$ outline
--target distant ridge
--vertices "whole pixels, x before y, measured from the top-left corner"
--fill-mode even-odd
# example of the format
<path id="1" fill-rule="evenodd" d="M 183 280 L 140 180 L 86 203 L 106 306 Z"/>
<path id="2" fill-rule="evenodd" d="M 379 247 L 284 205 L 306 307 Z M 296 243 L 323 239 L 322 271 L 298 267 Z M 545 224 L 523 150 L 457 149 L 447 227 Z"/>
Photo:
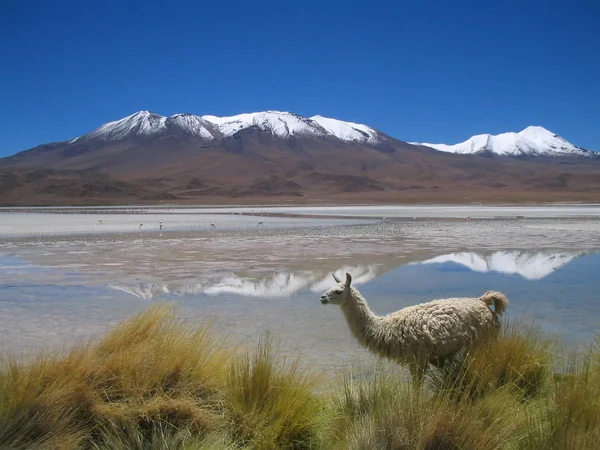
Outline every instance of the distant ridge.
<path id="1" fill-rule="evenodd" d="M 476 135 L 461 143 L 453 145 L 425 143 L 414 143 L 412 144 L 426 146 L 440 151 L 463 154 L 473 154 L 490 153 L 511 156 L 548 156 L 552 157 L 565 156 L 582 156 L 587 157 L 598 156 L 595 152 L 578 147 L 572 144 L 556 134 L 540 126 L 530 126 L 518 133 L 510 132 L 497 135 L 484 134 Z"/>
<path id="2" fill-rule="evenodd" d="M 320 116 L 305 117 L 294 113 L 271 110 L 223 117 L 208 115 L 199 116 L 188 113 L 181 113 L 170 116 L 164 116 L 146 110 L 140 111 L 118 120 L 106 123 L 89 133 L 70 140 L 69 144 L 91 140 L 116 141 L 132 138 L 142 138 L 146 139 L 178 134 L 208 141 L 213 141 L 231 137 L 242 131 L 255 128 L 269 133 L 281 139 L 289 139 L 301 137 L 310 138 L 324 138 L 342 142 L 378 146 L 386 145 L 392 138 L 384 133 L 366 125 Z M 529 156 L 564 157 L 600 157 L 599 153 L 579 147 L 541 126 L 530 126 L 519 132 L 509 132 L 496 135 L 486 134 L 476 135 L 463 142 L 454 145 L 413 142 L 409 145 L 423 146 L 447 153 L 466 154 L 493 154 L 516 157 Z"/>

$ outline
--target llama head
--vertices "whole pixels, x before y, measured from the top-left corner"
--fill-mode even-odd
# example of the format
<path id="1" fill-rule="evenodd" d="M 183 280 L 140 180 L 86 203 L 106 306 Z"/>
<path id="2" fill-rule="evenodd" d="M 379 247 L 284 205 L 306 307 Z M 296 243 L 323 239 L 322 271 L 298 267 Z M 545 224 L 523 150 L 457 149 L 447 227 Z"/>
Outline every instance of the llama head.
<path id="1" fill-rule="evenodd" d="M 323 294 L 321 295 L 320 300 L 322 304 L 326 304 L 330 303 L 338 305 L 342 305 L 350 296 L 351 288 L 351 284 L 352 278 L 350 274 L 346 272 L 346 281 L 342 282 L 337 278 L 335 274 L 332 274 L 336 284 L 331 288 Z"/>

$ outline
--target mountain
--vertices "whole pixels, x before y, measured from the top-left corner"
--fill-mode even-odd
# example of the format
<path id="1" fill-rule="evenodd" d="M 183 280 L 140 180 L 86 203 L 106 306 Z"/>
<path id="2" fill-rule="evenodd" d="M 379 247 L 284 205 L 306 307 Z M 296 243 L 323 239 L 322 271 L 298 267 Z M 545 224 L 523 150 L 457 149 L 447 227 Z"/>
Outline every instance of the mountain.
<path id="1" fill-rule="evenodd" d="M 464 266 L 475 272 L 498 272 L 506 274 L 517 274 L 528 280 L 538 280 L 544 278 L 577 258 L 586 254 L 585 252 L 538 252 L 516 251 L 499 251 L 487 254 L 480 254 L 469 252 L 458 252 L 440 256 L 415 264 L 424 264 L 453 262 Z"/>
<path id="2" fill-rule="evenodd" d="M 498 154 L 494 159 L 467 154 L 454 154 L 399 140 L 369 126 L 320 116 L 306 117 L 289 112 L 268 111 L 221 117 L 209 115 L 177 114 L 167 117 L 148 111 L 140 111 L 68 141 L 44 144 L 0 160 L 0 205 L 120 204 L 143 203 L 182 203 L 383 202 L 548 201 L 600 201 L 600 159 L 575 157 L 577 152 L 558 158 L 536 158 L 535 163 Z M 548 142 L 558 148 L 559 144 L 548 141 L 546 134 L 531 128 L 526 135 L 537 142 Z"/>
<path id="3" fill-rule="evenodd" d="M 371 145 L 384 144 L 387 140 L 385 135 L 365 125 L 318 116 L 308 118 L 288 112 L 270 111 L 242 114 L 228 117 L 219 117 L 210 115 L 198 116 L 187 113 L 178 114 L 168 117 L 158 115 L 149 111 L 141 111 L 116 121 L 107 123 L 90 133 L 73 139 L 69 143 L 99 139 L 105 141 L 117 141 L 133 137 L 151 138 L 181 133 L 209 141 L 230 137 L 241 131 L 252 128 L 256 128 L 283 139 L 294 137 L 313 137 L 334 139 L 344 142 L 367 143 Z"/>
<path id="4" fill-rule="evenodd" d="M 415 143 L 413 144 L 426 146 L 441 151 L 462 154 L 472 154 L 491 153 L 499 155 L 516 156 L 547 156 L 552 157 L 579 156 L 590 157 L 599 156 L 595 152 L 577 147 L 556 134 L 540 126 L 530 126 L 518 133 L 510 132 L 497 135 L 483 134 L 474 136 L 463 142 L 454 145 L 423 143 Z"/>

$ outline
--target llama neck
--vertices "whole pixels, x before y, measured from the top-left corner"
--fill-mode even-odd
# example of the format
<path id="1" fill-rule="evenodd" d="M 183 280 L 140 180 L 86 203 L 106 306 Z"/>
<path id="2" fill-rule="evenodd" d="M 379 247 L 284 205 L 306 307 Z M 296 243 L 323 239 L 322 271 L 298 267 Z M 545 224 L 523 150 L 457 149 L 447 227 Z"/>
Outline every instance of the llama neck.
<path id="1" fill-rule="evenodd" d="M 350 292 L 350 296 L 344 303 L 341 308 L 345 316 L 350 329 L 352 333 L 359 341 L 363 345 L 368 346 L 374 333 L 379 325 L 379 317 L 374 314 L 370 309 L 366 301 L 358 291 L 352 287 Z"/>

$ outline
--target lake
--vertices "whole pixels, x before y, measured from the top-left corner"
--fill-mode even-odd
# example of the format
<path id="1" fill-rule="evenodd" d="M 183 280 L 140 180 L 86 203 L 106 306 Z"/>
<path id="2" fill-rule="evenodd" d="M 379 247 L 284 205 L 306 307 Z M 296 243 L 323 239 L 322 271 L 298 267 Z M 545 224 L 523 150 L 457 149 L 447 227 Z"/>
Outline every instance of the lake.
<path id="1" fill-rule="evenodd" d="M 339 307 L 319 304 L 319 295 L 334 284 L 330 273 L 352 273 L 354 281 L 377 314 L 385 314 L 413 304 L 439 298 L 463 296 L 475 297 L 492 288 L 505 292 L 511 301 L 507 316 L 532 321 L 545 331 L 561 335 L 570 347 L 585 346 L 598 331 L 600 323 L 600 207 L 593 205 L 544 207 L 443 207 L 421 206 L 352 207 L 136 208 L 81 208 L 0 211 L 0 344 L 4 350 L 20 353 L 46 348 L 65 348 L 74 343 L 101 335 L 109 326 L 132 315 L 156 301 L 174 301 L 188 320 L 210 319 L 218 330 L 239 342 L 253 342 L 264 329 L 278 334 L 289 351 L 302 353 L 311 365 L 327 370 L 371 358 L 350 335 Z"/>

